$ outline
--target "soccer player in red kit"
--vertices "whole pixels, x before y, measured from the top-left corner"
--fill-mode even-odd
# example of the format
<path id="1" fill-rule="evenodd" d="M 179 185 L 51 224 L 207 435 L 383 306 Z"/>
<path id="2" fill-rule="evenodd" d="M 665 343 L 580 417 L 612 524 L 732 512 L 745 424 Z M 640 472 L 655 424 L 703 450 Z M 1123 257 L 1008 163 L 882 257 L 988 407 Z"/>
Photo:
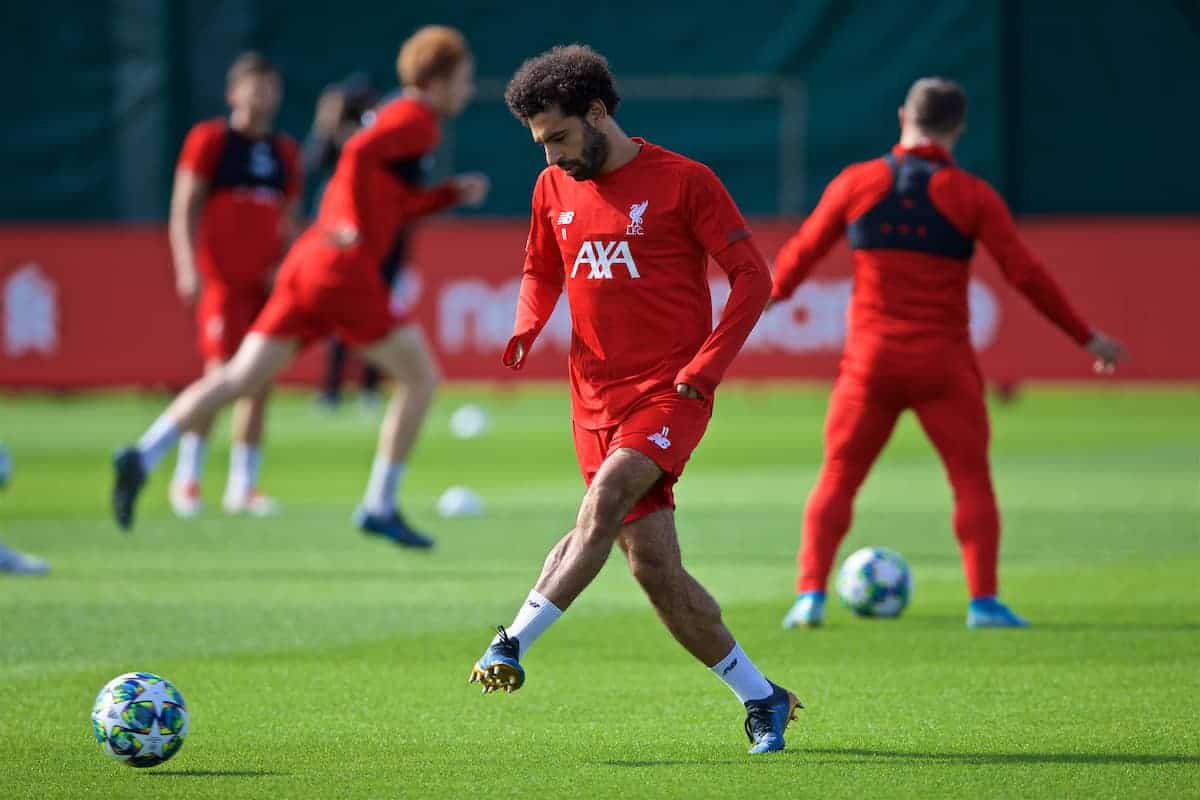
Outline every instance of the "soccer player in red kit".
<path id="1" fill-rule="evenodd" d="M 746 730 L 757 753 L 783 749 L 783 731 L 799 704 L 792 693 L 767 681 L 732 637 L 712 596 L 682 567 L 675 526 L 672 488 L 709 423 L 716 386 L 758 319 L 769 296 L 770 276 L 738 209 L 716 176 L 705 166 L 623 132 L 613 117 L 620 101 L 605 59 L 588 47 L 557 47 L 524 63 L 508 85 L 506 103 L 544 149 L 548 167 L 540 174 L 533 192 L 531 225 L 513 336 L 502 358 L 507 367 L 520 369 L 565 287 L 573 321 L 569 368 L 575 449 L 587 488 L 574 528 L 549 552 L 540 576 L 511 625 L 497 636 L 471 671 L 470 681 L 481 683 L 485 692 L 517 690 L 524 683 L 523 655 L 599 573 L 615 543 L 623 550 L 631 570 L 672 635 L 734 691 L 747 708 Z M 706 271 L 709 255 L 728 274 L 731 285 L 730 299 L 714 331 Z"/>
<path id="2" fill-rule="evenodd" d="M 837 549 L 850 527 L 854 497 L 904 409 L 913 409 L 944 463 L 955 498 L 953 525 L 960 547 L 970 595 L 967 627 L 1024 627 L 1029 624 L 997 599 L 999 521 L 988 461 L 989 426 L 981 377 L 969 339 L 967 294 L 970 262 L 977 239 L 991 252 L 1005 277 L 1049 320 L 1097 359 L 1097 368 L 1109 372 L 1124 355 L 1122 346 L 1083 321 L 1036 257 L 1022 242 L 1003 199 L 983 180 L 955 166 L 951 153 L 965 123 L 966 95 L 956 83 L 928 77 L 913 84 L 900 111 L 901 140 L 886 157 L 849 166 L 827 188 L 816 209 L 777 255 L 772 303 L 789 297 L 843 233 L 849 238 L 855 269 L 847 342 L 826 419 L 824 463 L 805 510 L 796 601 L 784 619 L 784 627 L 811 627 L 822 623 L 826 586 Z"/>
<path id="3" fill-rule="evenodd" d="M 397 509 L 395 497 L 406 461 L 437 382 L 437 370 L 420 329 L 391 311 L 389 289 L 380 277 L 379 266 L 407 221 L 457 204 L 478 205 L 484 201 L 490 184 L 483 174 L 464 174 L 435 187 L 419 188 L 406 181 L 414 164 L 435 148 L 439 137 L 439 119 L 458 116 L 474 94 L 474 61 L 463 37 L 456 29 L 430 25 L 416 32 L 402 47 L 396 64 L 405 90 L 400 97 L 378 109 L 372 122 L 347 141 L 314 223 L 287 253 L 268 301 L 232 360 L 186 389 L 133 446 L 119 452 L 114 462 L 113 512 L 120 528 L 132 525 L 134 504 L 148 474 L 179 435 L 233 399 L 257 394 L 309 343 L 334 333 L 400 384 L 382 422 L 376 457 L 363 502 L 355 516 L 360 529 L 403 545 L 426 548 L 433 542 L 411 529 Z"/>
<path id="4" fill-rule="evenodd" d="M 201 353 L 210 372 L 231 358 L 267 299 L 269 278 L 285 252 L 286 244 L 297 229 L 302 180 L 297 145 L 288 135 L 272 132 L 282 95 L 279 70 L 255 52 L 241 54 L 228 69 L 226 94 L 231 116 L 200 122 L 189 132 L 179 157 L 171 203 L 169 231 L 178 295 L 188 305 L 195 303 Z M 271 514 L 276 504 L 257 490 L 265 400 L 265 390 L 235 403 L 228 480 L 222 506 L 231 513 Z M 172 508 L 180 517 L 190 517 L 202 511 L 200 483 L 206 440 L 214 418 L 209 414 L 193 423 L 180 437 L 176 468 L 169 493 Z"/>

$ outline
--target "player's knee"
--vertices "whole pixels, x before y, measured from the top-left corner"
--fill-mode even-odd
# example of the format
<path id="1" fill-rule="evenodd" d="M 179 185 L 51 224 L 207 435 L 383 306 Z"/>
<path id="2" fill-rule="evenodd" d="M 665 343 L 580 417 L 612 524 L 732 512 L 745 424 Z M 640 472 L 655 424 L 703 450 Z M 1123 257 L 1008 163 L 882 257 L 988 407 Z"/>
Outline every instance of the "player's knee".
<path id="1" fill-rule="evenodd" d="M 265 384 L 248 371 L 226 366 L 215 374 L 220 384 L 220 391 L 226 400 L 243 397 L 250 397 L 264 390 Z"/>

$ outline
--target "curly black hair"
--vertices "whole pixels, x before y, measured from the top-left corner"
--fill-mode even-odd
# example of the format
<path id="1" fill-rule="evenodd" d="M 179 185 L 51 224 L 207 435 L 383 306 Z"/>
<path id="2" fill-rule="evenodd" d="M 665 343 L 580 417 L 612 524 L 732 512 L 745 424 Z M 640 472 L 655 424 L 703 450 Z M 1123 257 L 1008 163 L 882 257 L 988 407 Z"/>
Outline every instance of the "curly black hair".
<path id="1" fill-rule="evenodd" d="M 518 119 L 524 121 L 556 105 L 565 116 L 584 116 L 593 100 L 603 101 L 609 115 L 616 113 L 620 100 L 607 60 L 590 47 L 580 44 L 572 44 L 553 48 L 524 62 L 511 79 L 505 93 L 505 99 L 511 111 Z"/>

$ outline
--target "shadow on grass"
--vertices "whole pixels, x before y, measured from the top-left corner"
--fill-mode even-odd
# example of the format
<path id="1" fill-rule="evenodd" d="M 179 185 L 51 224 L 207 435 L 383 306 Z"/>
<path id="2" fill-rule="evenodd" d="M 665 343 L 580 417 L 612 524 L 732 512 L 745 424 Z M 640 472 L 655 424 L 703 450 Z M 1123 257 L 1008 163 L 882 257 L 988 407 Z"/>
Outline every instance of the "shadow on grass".
<path id="1" fill-rule="evenodd" d="M 886 760 L 972 764 L 1126 764 L 1139 765 L 1200 764 L 1200 756 L 1173 754 L 1067 753 L 951 753 L 874 750 L 855 748 L 808 748 L 798 747 L 765 758 L 743 759 L 639 760 L 610 760 L 598 763 L 605 766 L 632 768 L 682 766 L 700 766 L 753 763 L 758 764 L 780 763 L 780 757 L 803 758 L 814 755 L 844 757 L 833 759 L 823 759 L 823 763 L 843 763 L 847 760 L 859 761 Z"/>
<path id="2" fill-rule="evenodd" d="M 161 777 L 266 777 L 285 776 L 289 774 L 267 770 L 172 770 L 168 771 L 150 771 L 144 774 Z"/>

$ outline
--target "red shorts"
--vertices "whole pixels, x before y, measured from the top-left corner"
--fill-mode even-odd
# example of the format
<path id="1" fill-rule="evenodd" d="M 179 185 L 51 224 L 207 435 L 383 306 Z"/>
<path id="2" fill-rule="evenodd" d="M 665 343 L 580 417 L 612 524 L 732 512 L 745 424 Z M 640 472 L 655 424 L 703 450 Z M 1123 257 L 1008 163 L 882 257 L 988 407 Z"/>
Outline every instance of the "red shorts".
<path id="1" fill-rule="evenodd" d="M 235 288 L 213 283 L 206 283 L 196 308 L 199 350 L 206 361 L 228 361 L 234 354 L 268 299 L 265 287 L 257 286 Z"/>
<path id="2" fill-rule="evenodd" d="M 712 413 L 712 401 L 686 398 L 672 391 L 650 396 L 636 404 L 617 425 L 598 429 L 589 429 L 573 424 L 576 454 L 585 481 L 589 486 L 606 458 L 618 449 L 629 448 L 644 454 L 665 472 L 659 480 L 638 502 L 626 517 L 624 523 L 629 524 L 657 510 L 675 507 L 673 489 L 693 451 L 703 436 Z"/>
<path id="3" fill-rule="evenodd" d="M 269 337 L 298 340 L 302 347 L 315 340 L 332 334 L 351 346 L 365 346 L 383 339 L 395 328 L 411 321 L 394 313 L 391 307 L 391 295 L 380 274 L 379 266 L 358 247 L 340 249 L 327 242 L 320 231 L 311 228 L 290 250 L 282 265 L 273 291 L 252 327 L 253 331 Z"/>

